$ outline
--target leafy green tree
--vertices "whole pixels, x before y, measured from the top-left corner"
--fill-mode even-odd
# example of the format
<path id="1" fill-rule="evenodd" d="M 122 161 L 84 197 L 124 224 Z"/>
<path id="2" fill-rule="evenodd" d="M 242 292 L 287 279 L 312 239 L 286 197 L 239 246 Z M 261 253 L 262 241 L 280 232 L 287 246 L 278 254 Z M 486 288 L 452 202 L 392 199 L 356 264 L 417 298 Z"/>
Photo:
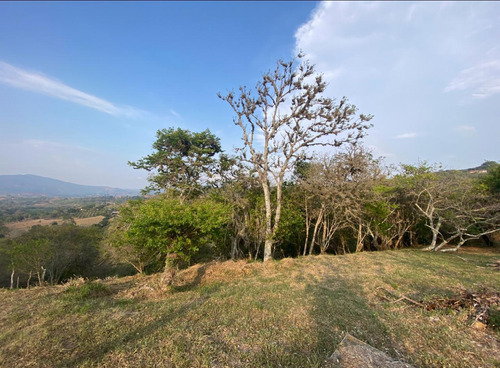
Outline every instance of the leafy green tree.
<path id="1" fill-rule="evenodd" d="M 136 235 L 132 236 L 128 231 L 137 216 L 139 206 L 143 204 L 145 200 L 131 200 L 119 209 L 119 217 L 111 219 L 106 232 L 106 241 L 112 248 L 113 257 L 130 265 L 140 274 L 152 271 L 156 271 L 160 269 L 156 267 L 160 261 L 162 255 L 158 249 L 150 248 L 144 246 L 146 240 Z"/>
<path id="2" fill-rule="evenodd" d="M 212 134 L 208 129 L 202 132 L 192 132 L 188 130 L 170 128 L 157 131 L 156 140 L 153 144 L 153 153 L 135 162 L 127 162 L 135 169 L 144 169 L 151 173 L 148 179 L 151 184 L 143 191 L 148 192 L 159 192 L 173 190 L 178 192 L 182 198 L 188 198 L 200 192 L 203 186 L 211 182 L 227 162 L 227 157 L 222 152 L 219 138 Z"/>
<path id="3" fill-rule="evenodd" d="M 150 199 L 132 202 L 125 211 L 125 215 L 116 219 L 121 229 L 121 239 L 115 243 L 119 246 L 130 245 L 138 252 L 145 252 L 144 255 L 161 254 L 166 257 L 165 266 L 165 274 L 168 278 L 166 282 L 170 284 L 176 271 L 181 263 L 190 261 L 191 257 L 199 251 L 201 247 L 207 246 L 219 239 L 222 232 L 230 219 L 230 211 L 228 206 L 207 198 L 200 198 L 188 201 L 166 196 L 160 196 Z"/>
<path id="4" fill-rule="evenodd" d="M 500 164 L 493 162 L 489 161 L 488 170 L 486 175 L 480 179 L 481 184 L 483 184 L 492 194 L 496 195 L 500 195 Z"/>
<path id="5" fill-rule="evenodd" d="M 26 233 L 16 239 L 11 250 L 12 265 L 16 272 L 22 272 L 29 275 L 36 275 L 40 286 L 45 282 L 56 284 L 75 275 L 84 276 L 90 276 L 93 268 L 96 264 L 99 256 L 98 244 L 101 237 L 99 229 L 95 227 L 80 227 L 73 224 L 64 224 L 59 226 L 35 226 Z"/>
<path id="6" fill-rule="evenodd" d="M 11 252 L 12 268 L 18 272 L 22 272 L 29 274 L 28 281 L 28 288 L 32 273 L 37 276 L 38 284 L 42 287 L 45 277 L 48 260 L 53 257 L 53 249 L 50 244 L 50 240 L 46 237 L 36 238 L 26 237 L 26 238 L 15 242 Z"/>

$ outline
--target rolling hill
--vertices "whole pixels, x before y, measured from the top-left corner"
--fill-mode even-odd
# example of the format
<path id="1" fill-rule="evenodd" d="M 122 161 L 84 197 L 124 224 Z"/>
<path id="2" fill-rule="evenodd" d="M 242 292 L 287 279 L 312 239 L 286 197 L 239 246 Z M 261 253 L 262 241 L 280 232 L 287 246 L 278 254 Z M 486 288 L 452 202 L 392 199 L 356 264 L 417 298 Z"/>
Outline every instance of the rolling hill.
<path id="1" fill-rule="evenodd" d="M 138 189 L 122 189 L 103 186 L 90 186 L 70 183 L 55 179 L 33 175 L 0 175 L 0 195 L 31 196 L 66 197 L 106 196 L 131 196 L 140 194 Z"/>

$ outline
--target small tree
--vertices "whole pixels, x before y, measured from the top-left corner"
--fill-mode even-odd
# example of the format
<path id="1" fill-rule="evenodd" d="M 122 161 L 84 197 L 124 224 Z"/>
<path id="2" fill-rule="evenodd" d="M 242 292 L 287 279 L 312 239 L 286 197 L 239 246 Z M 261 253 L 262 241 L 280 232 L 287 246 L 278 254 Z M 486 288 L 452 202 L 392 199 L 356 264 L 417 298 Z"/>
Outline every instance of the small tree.
<path id="1" fill-rule="evenodd" d="M 165 274 L 167 278 L 167 283 L 171 283 L 177 268 L 181 262 L 188 262 L 194 254 L 198 252 L 200 248 L 216 240 L 219 233 L 229 221 L 230 213 L 227 206 L 207 198 L 201 198 L 190 201 L 183 201 L 177 198 L 165 198 L 161 196 L 142 201 L 137 201 L 129 204 L 129 215 L 115 219 L 119 224 L 113 225 L 122 230 L 117 236 L 121 235 L 122 239 L 114 239 L 115 244 L 119 246 L 131 246 L 146 256 L 153 256 L 158 252 L 166 257 L 165 266 Z"/>
<path id="2" fill-rule="evenodd" d="M 271 259 L 274 240 L 280 223 L 282 207 L 282 188 L 286 174 L 293 168 L 297 161 L 307 156 L 307 149 L 316 146 L 340 146 L 346 143 L 354 143 L 363 136 L 371 116 L 362 114 L 356 117 L 356 106 L 349 104 L 345 97 L 338 102 L 322 95 L 327 85 L 321 75 L 317 75 L 313 65 L 301 61 L 304 55 L 298 54 L 299 65 L 295 68 L 294 61 L 286 62 L 279 60 L 274 72 L 267 72 L 257 84 L 255 97 L 246 87 L 240 87 L 238 96 L 231 92 L 224 96 L 219 93 L 219 97 L 230 105 L 236 115 L 233 122 L 242 129 L 243 147 L 238 149 L 240 160 L 253 166 L 264 191 L 266 218 L 265 233 L 264 261 Z M 276 186 L 275 205 L 271 199 L 271 184 Z"/>
<path id="3" fill-rule="evenodd" d="M 33 273 L 36 275 L 39 286 L 42 286 L 44 282 L 47 269 L 48 260 L 52 258 L 54 251 L 51 246 L 49 239 L 45 237 L 37 238 L 32 238 L 24 237 L 24 239 L 16 241 L 13 246 L 11 251 L 12 263 L 12 268 L 15 268 L 20 271 L 29 274 L 27 287 L 29 287 L 29 281 Z"/>
<path id="4" fill-rule="evenodd" d="M 46 281 L 51 284 L 56 284 L 75 275 L 88 276 L 96 262 L 99 255 L 97 245 L 100 240 L 100 233 L 97 227 L 81 227 L 71 224 L 64 224 L 59 226 L 34 226 L 26 233 L 16 239 L 11 251 L 12 263 L 16 270 L 30 275 L 33 274 L 37 276 L 40 286 Z"/>

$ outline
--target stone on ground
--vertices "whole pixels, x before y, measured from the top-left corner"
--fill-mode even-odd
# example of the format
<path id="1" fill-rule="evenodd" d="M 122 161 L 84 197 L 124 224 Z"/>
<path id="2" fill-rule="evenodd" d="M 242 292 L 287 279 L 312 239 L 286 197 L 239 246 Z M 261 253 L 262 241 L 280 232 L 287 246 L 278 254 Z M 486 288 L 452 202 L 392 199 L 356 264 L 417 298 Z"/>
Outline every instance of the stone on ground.
<path id="1" fill-rule="evenodd" d="M 385 353 L 348 334 L 344 338 L 338 346 L 336 350 L 323 366 L 323 368 L 361 368 L 414 368 L 413 366 L 398 360 L 393 359 Z"/>

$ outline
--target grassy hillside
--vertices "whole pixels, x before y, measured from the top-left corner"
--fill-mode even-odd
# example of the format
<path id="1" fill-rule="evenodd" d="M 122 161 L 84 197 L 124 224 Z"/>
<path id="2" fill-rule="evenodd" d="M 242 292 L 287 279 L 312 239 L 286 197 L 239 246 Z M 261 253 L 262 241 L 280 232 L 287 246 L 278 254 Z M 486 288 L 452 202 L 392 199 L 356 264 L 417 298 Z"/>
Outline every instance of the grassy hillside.
<path id="1" fill-rule="evenodd" d="M 158 275 L 107 280 L 90 283 L 75 282 L 62 286 L 13 291 L 0 290 L 0 367 L 319 367 L 334 350 L 346 332 L 418 367 L 492 367 L 500 365 L 500 332 L 491 328 L 479 329 L 471 327 L 467 309 L 457 312 L 450 310 L 426 310 L 404 300 L 394 302 L 397 296 L 406 296 L 415 301 L 423 301 L 452 296 L 462 288 L 478 290 L 483 287 L 500 290 L 500 272 L 484 266 L 500 257 L 500 253 L 463 251 L 457 255 L 428 253 L 416 250 L 405 250 L 335 256 L 319 256 L 262 263 L 230 262 L 197 265 L 179 274 L 174 287 L 166 290 L 161 287 Z"/>

